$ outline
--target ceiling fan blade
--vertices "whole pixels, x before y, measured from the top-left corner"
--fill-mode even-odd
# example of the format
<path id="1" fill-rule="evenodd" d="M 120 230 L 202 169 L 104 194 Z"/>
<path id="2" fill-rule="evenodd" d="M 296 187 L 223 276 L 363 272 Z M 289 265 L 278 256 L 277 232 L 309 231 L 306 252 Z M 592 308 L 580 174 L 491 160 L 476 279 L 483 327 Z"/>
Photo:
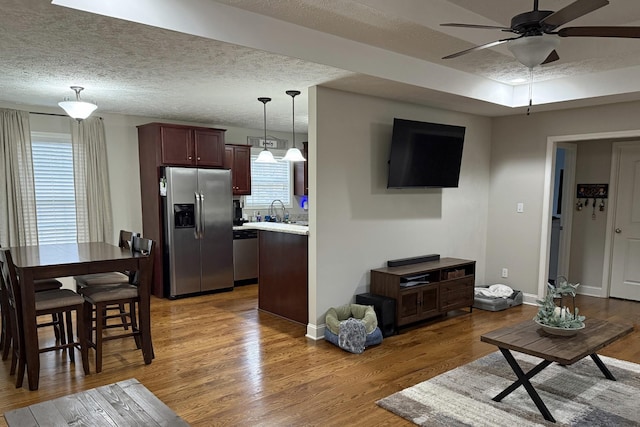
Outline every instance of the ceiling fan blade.
<path id="1" fill-rule="evenodd" d="M 455 27 L 464 28 L 487 29 L 496 29 L 506 31 L 511 31 L 511 28 L 502 26 L 479 25 L 474 24 L 452 23 L 444 23 L 439 25 L 442 26 Z"/>
<path id="2" fill-rule="evenodd" d="M 540 65 L 545 65 L 549 63 L 554 62 L 560 59 L 558 54 L 556 50 L 553 50 L 548 56 Z"/>
<path id="3" fill-rule="evenodd" d="M 609 0 L 576 0 L 576 1 L 544 18 L 540 22 L 545 31 L 549 31 L 554 29 L 580 17 L 609 4 Z"/>
<path id="4" fill-rule="evenodd" d="M 562 29 L 557 32 L 558 36 L 563 37 L 606 37 L 629 38 L 640 38 L 640 27 L 629 27 L 607 26 L 592 26 L 588 27 L 567 27 Z"/>
<path id="5" fill-rule="evenodd" d="M 471 52 L 488 48 L 499 45 L 506 42 L 520 38 L 519 36 L 514 38 L 502 39 L 481 45 L 475 46 L 469 49 L 464 50 L 444 57 L 441 59 L 448 59 L 455 58 L 460 56 Z"/>

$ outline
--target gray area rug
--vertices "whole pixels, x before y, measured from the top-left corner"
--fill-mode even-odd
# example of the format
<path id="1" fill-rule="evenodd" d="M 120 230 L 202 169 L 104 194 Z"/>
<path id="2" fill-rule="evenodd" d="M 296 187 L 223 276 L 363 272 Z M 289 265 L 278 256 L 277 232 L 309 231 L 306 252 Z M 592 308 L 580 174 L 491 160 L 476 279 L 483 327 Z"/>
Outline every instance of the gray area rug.
<path id="1" fill-rule="evenodd" d="M 499 402 L 495 402 L 491 399 L 515 381 L 516 376 L 500 352 L 496 352 L 377 401 L 378 405 L 420 426 L 518 426 L 640 426 L 640 365 L 603 356 L 599 356 L 618 381 L 607 380 L 589 356 L 568 367 L 552 364 L 534 377 L 531 382 L 556 420 L 555 424 L 545 420 L 522 386 Z M 514 352 L 513 353 L 525 373 L 539 363 L 541 359 Z"/>

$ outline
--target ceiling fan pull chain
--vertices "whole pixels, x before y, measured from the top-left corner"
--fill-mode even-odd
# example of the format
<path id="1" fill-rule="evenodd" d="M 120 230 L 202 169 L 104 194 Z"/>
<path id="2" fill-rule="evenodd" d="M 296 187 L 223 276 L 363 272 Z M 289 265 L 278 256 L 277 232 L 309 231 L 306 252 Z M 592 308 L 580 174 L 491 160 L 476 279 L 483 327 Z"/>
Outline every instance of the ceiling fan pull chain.
<path id="1" fill-rule="evenodd" d="M 527 115 L 530 115 L 530 113 L 532 105 L 532 98 L 533 78 L 533 68 L 530 68 L 529 71 L 530 71 L 529 88 L 529 105 L 527 109 Z"/>

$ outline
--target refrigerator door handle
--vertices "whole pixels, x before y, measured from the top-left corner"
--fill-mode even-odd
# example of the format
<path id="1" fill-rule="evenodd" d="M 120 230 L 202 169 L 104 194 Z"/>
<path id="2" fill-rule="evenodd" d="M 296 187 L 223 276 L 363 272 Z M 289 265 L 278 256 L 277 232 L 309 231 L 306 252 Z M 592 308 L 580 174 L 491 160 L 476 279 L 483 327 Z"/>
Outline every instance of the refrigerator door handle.
<path id="1" fill-rule="evenodd" d="M 199 216 L 200 226 L 200 238 L 202 239 L 204 238 L 205 230 L 205 223 L 203 215 L 204 207 L 204 194 L 200 192 L 200 212 Z"/>
<path id="2" fill-rule="evenodd" d="M 200 229 L 201 225 L 201 210 L 200 197 L 200 193 L 196 192 L 194 193 L 195 199 L 195 216 L 194 220 L 195 224 L 194 235 L 195 239 L 200 239 L 201 233 Z"/>

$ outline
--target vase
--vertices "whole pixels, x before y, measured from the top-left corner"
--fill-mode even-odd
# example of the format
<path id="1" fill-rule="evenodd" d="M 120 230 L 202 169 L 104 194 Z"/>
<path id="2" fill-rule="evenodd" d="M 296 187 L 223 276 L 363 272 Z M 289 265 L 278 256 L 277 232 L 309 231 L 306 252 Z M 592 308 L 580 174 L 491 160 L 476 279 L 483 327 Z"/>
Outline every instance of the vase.
<path id="1" fill-rule="evenodd" d="M 551 326 L 543 324 L 537 320 L 533 320 L 548 334 L 557 336 L 570 337 L 576 335 L 578 331 L 585 327 L 584 323 L 581 323 L 581 326 L 574 328 L 566 328 Z"/>

